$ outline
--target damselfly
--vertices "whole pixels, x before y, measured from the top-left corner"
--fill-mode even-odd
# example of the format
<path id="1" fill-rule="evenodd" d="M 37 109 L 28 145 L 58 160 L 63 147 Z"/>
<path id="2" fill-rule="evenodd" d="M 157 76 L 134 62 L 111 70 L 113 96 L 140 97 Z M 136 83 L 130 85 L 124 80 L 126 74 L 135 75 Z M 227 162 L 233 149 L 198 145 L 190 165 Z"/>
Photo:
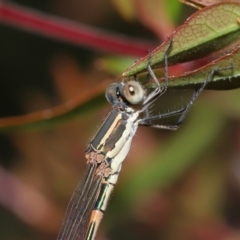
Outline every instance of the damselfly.
<path id="1" fill-rule="evenodd" d="M 112 105 L 112 110 L 95 136 L 90 143 L 86 151 L 87 165 L 82 182 L 79 183 L 69 203 L 62 227 L 57 240 L 90 240 L 94 239 L 100 222 L 107 206 L 108 200 L 116 182 L 124 160 L 129 151 L 132 139 L 135 134 L 138 127 L 142 125 L 164 129 L 175 130 L 179 127 L 195 100 L 215 73 L 213 69 L 206 80 L 199 89 L 194 90 L 189 102 L 183 107 L 167 113 L 152 115 L 149 109 L 157 99 L 166 92 L 168 83 L 167 62 L 167 53 L 165 59 L 165 80 L 163 86 L 160 85 L 149 64 L 148 71 L 154 82 L 156 87 L 149 92 L 149 89 L 143 88 L 141 84 L 136 80 L 130 80 L 126 82 L 114 83 L 109 86 L 106 91 L 106 98 Z M 170 117 L 175 115 L 179 115 L 177 123 L 173 125 L 166 125 L 158 124 L 157 121 L 161 119 Z"/>

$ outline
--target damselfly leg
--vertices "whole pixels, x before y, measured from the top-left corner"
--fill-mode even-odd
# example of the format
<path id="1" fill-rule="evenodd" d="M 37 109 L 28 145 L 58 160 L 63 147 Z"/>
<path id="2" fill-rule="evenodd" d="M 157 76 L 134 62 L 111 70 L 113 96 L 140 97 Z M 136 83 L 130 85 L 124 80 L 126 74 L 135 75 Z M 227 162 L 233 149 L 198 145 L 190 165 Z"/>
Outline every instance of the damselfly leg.
<path id="1" fill-rule="evenodd" d="M 201 86 L 201 87 L 195 90 L 191 98 L 188 102 L 186 106 L 176 110 L 165 113 L 152 116 L 149 116 L 149 114 L 147 114 L 139 121 L 139 125 L 148 126 L 162 129 L 171 130 L 177 130 L 180 126 L 192 106 L 194 102 L 207 85 L 211 80 L 216 73 L 220 71 L 228 70 L 232 68 L 232 66 L 230 66 L 226 68 L 217 69 L 213 69 L 209 74 L 206 79 Z M 170 117 L 175 115 L 180 115 L 179 119 L 177 120 L 176 124 L 172 125 L 158 125 L 152 124 L 152 121 Z M 158 81 L 152 70 L 150 66 L 148 66 L 152 75 L 153 79 L 156 83 L 156 85 Z M 165 80 L 166 82 L 166 77 Z"/>
<path id="2" fill-rule="evenodd" d="M 143 103 L 143 110 L 148 108 L 147 107 L 150 105 L 158 98 L 166 92 L 168 85 L 168 61 L 167 59 L 170 52 L 171 51 L 172 43 L 173 40 L 171 39 L 169 44 L 164 54 L 164 63 L 165 61 L 164 68 L 164 83 L 162 87 L 161 87 L 159 82 L 151 67 L 151 52 L 149 55 L 149 59 L 147 68 L 148 70 L 148 72 L 153 79 L 156 85 L 155 89 L 147 96 Z"/>
<path id="3" fill-rule="evenodd" d="M 151 53 L 149 53 L 149 57 L 147 69 L 149 74 L 153 79 L 156 85 L 155 89 L 147 96 L 143 103 L 143 106 L 142 111 L 144 111 L 145 115 L 145 116 L 149 116 L 149 111 L 148 107 L 158 98 L 166 92 L 168 85 L 168 59 L 167 59 L 172 47 L 173 40 L 171 38 L 168 46 L 164 54 L 164 79 L 163 86 L 161 86 L 158 80 L 151 67 Z"/>

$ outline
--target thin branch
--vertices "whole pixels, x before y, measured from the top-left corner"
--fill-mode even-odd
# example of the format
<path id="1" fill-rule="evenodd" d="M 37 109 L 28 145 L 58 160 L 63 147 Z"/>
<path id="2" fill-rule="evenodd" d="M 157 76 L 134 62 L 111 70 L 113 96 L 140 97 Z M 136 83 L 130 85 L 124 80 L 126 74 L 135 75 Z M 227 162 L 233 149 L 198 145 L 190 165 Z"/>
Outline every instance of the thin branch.
<path id="1" fill-rule="evenodd" d="M 111 53 L 137 57 L 146 55 L 148 50 L 154 49 L 157 46 L 149 42 L 138 39 L 130 38 L 126 36 L 118 34 L 115 34 L 85 25 L 61 18 L 28 8 L 22 7 L 16 4 L 1 2 L 0 5 L 0 22 L 4 24 L 16 27 L 29 32 L 66 42 L 71 44 L 78 45 L 94 49 Z"/>
<path id="2" fill-rule="evenodd" d="M 104 91 L 109 81 L 107 80 L 98 84 L 91 88 L 91 91 L 84 91 L 76 97 L 69 100 L 63 104 L 53 108 L 27 114 L 19 116 L 0 118 L 0 131 L 19 130 L 41 127 L 42 126 L 49 126 L 53 123 L 62 119 L 67 119 L 68 116 L 72 116 L 73 114 L 77 114 L 81 111 L 85 104 L 97 97 L 99 97 Z"/>

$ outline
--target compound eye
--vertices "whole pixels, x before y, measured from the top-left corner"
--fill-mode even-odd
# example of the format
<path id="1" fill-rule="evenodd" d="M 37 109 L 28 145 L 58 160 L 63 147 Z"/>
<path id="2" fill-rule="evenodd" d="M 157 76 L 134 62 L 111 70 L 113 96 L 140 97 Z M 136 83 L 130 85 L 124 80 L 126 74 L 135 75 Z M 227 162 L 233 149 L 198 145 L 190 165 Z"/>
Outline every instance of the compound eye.
<path id="1" fill-rule="evenodd" d="M 131 104 L 137 104 L 141 103 L 144 99 L 144 91 L 142 87 L 138 82 L 134 81 L 129 81 L 124 85 L 122 94 L 125 99 Z"/>
<path id="2" fill-rule="evenodd" d="M 118 91 L 119 87 L 119 84 L 118 83 L 114 83 L 112 84 L 106 89 L 105 96 L 109 103 L 110 102 L 112 104 L 116 103 L 118 101 L 119 89 Z"/>

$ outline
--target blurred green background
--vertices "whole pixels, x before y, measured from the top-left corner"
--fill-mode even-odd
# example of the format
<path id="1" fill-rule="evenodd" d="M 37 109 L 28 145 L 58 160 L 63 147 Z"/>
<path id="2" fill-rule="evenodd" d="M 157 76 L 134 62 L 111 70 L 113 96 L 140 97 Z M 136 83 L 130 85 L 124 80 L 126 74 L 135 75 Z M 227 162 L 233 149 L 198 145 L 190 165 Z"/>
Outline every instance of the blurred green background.
<path id="1" fill-rule="evenodd" d="M 181 240 L 235 240 L 240 239 L 240 129 L 239 121 L 240 113 L 239 103 L 240 99 L 239 90 L 232 91 L 206 91 L 200 97 L 179 130 L 175 132 L 140 127 L 133 141 L 131 150 L 125 161 L 117 184 L 100 228 L 96 239 Z M 84 154 L 87 145 L 111 109 L 103 93 L 80 105 L 77 114 L 69 114 L 61 121 L 41 127 L 11 131 L 0 131 L 0 239 L 16 240 L 21 239 L 56 239 L 67 204 L 84 170 L 86 161 Z M 0 53 L 0 120 L 10 117 L 22 115 L 55 107 L 79 96 L 84 93 L 90 93 L 95 86 L 116 81 L 124 70 L 132 63 L 136 56 L 127 56 L 95 50 L 85 46 L 81 47 L 44 37 L 1 22 Z M 52 15 L 109 31 L 143 39 L 158 45 L 167 38 L 174 29 L 186 20 L 195 10 L 180 4 L 177 0 L 159 1 L 102 1 L 19 0 L 10 2 Z"/>

